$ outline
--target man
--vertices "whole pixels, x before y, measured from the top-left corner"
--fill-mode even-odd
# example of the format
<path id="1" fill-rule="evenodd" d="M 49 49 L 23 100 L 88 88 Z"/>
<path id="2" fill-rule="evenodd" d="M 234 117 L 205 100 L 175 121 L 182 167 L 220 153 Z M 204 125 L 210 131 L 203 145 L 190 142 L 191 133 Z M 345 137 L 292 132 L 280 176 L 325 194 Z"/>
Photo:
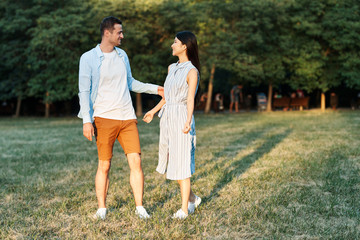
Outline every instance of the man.
<path id="1" fill-rule="evenodd" d="M 230 102 L 229 111 L 231 114 L 234 103 L 235 103 L 235 112 L 239 112 L 239 98 L 240 96 L 240 100 L 241 104 L 243 102 L 242 89 L 243 88 L 242 85 L 236 85 L 231 89 L 230 96 Z"/>
<path id="2" fill-rule="evenodd" d="M 79 90 L 80 108 L 79 117 L 83 119 L 83 134 L 88 140 L 92 141 L 92 137 L 95 135 L 98 152 L 99 161 L 95 181 L 95 186 L 98 203 L 98 209 L 94 217 L 97 219 L 105 219 L 106 215 L 106 198 L 109 185 L 109 179 L 108 174 L 110 169 L 114 142 L 118 139 L 126 155 L 130 169 L 130 184 L 133 191 L 136 207 L 135 213 L 142 219 L 150 217 L 142 205 L 144 182 L 144 176 L 141 166 L 139 133 L 138 133 L 136 116 L 134 111 L 129 90 L 140 93 L 142 92 L 163 95 L 163 88 L 152 84 L 145 84 L 135 80 L 132 76 L 128 56 L 122 49 L 118 48 L 124 36 L 122 28 L 122 22 L 118 19 L 114 17 L 107 17 L 102 20 L 100 28 L 102 38 L 101 43 L 81 56 L 79 70 Z"/>

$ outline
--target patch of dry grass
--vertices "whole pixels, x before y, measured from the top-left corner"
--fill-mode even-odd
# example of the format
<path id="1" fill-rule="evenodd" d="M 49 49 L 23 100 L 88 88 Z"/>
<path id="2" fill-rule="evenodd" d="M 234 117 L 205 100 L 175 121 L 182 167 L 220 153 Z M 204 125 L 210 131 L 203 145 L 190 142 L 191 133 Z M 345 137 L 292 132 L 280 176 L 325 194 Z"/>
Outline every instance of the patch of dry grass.
<path id="1" fill-rule="evenodd" d="M 360 217 L 359 191 L 360 181 L 359 171 L 360 167 L 360 121 L 359 112 L 328 112 L 321 114 L 316 111 L 299 112 L 249 113 L 229 115 L 196 115 L 197 135 L 196 172 L 192 178 L 194 192 L 203 198 L 203 202 L 193 215 L 184 221 L 175 221 L 169 216 L 180 207 L 180 191 L 176 183 L 167 180 L 156 172 L 158 144 L 158 119 L 149 125 L 139 122 L 145 183 L 144 205 L 152 215 L 152 219 L 145 221 L 139 220 L 134 213 L 135 207 L 129 183 L 129 168 L 120 146 L 116 143 L 110 176 L 111 180 L 108 199 L 109 212 L 105 221 L 93 221 L 90 217 L 96 210 L 96 200 L 94 188 L 94 180 L 97 164 L 96 144 L 89 142 L 82 136 L 81 121 L 73 118 L 44 120 L 40 119 L 0 119 L 0 184 L 0 239 L 29 239 L 40 238 L 81 239 L 85 238 L 96 239 L 140 239 L 144 238 L 153 239 L 243 239 L 266 238 L 305 239 L 360 239 L 359 221 Z"/>

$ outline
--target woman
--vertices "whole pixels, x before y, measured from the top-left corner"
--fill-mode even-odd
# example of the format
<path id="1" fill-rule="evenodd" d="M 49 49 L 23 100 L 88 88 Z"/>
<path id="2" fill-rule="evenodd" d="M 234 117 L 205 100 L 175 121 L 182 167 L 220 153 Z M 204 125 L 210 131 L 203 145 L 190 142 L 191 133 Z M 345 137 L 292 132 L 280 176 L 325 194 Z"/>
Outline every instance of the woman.
<path id="1" fill-rule="evenodd" d="M 196 142 L 195 127 L 195 123 L 193 114 L 195 102 L 195 94 L 198 98 L 197 90 L 200 78 L 200 62 L 199 62 L 197 41 L 195 35 L 187 30 L 176 34 L 174 42 L 171 46 L 173 55 L 178 57 L 179 61 L 170 65 L 164 86 L 164 98 L 153 109 L 146 113 L 143 120 L 148 123 L 152 120 L 155 113 L 161 109 L 159 114 L 160 120 L 159 162 L 156 170 L 163 175 L 166 171 L 166 177 L 171 180 L 177 180 L 180 186 L 182 202 L 182 207 L 173 216 L 173 218 L 181 219 L 185 219 L 189 213 L 193 213 L 195 209 L 201 202 L 201 198 L 195 195 L 191 190 L 190 179 L 195 170 L 195 148 Z"/>

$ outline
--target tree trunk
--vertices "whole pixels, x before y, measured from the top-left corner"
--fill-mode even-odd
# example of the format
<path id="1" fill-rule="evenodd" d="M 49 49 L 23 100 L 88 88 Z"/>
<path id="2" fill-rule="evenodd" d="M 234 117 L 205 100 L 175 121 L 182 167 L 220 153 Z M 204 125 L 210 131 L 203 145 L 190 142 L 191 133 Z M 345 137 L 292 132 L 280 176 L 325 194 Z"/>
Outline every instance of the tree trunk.
<path id="1" fill-rule="evenodd" d="M 49 118 L 50 112 L 50 104 L 49 103 L 45 103 L 45 116 L 43 117 L 48 118 Z"/>
<path id="2" fill-rule="evenodd" d="M 271 112 L 272 110 L 272 103 L 273 87 L 271 82 L 270 81 L 268 88 L 268 97 L 267 108 L 267 112 Z"/>
<path id="3" fill-rule="evenodd" d="M 207 100 L 204 113 L 209 113 L 211 108 L 212 97 L 213 87 L 213 82 L 215 70 L 215 64 L 213 63 L 212 65 L 210 78 L 209 81 L 208 87 Z"/>
<path id="4" fill-rule="evenodd" d="M 50 114 L 50 104 L 48 98 L 49 100 L 48 96 L 49 98 L 49 92 L 46 92 L 45 105 L 45 116 L 43 117 L 48 118 L 49 118 Z"/>
<path id="5" fill-rule="evenodd" d="M 50 104 L 49 103 L 45 103 L 45 116 L 43 117 L 48 118 L 49 118 L 50 112 Z"/>
<path id="6" fill-rule="evenodd" d="M 16 111 L 15 115 L 13 116 L 16 118 L 18 118 L 20 115 L 21 106 L 22 100 L 21 96 L 18 96 L 17 100 Z"/>
<path id="7" fill-rule="evenodd" d="M 139 117 L 143 115 L 142 108 L 142 106 L 141 93 L 136 93 L 136 116 Z"/>
<path id="8" fill-rule="evenodd" d="M 325 112 L 326 105 L 325 101 L 326 99 L 325 98 L 325 94 L 323 91 L 321 94 L 321 111 L 324 112 Z"/>

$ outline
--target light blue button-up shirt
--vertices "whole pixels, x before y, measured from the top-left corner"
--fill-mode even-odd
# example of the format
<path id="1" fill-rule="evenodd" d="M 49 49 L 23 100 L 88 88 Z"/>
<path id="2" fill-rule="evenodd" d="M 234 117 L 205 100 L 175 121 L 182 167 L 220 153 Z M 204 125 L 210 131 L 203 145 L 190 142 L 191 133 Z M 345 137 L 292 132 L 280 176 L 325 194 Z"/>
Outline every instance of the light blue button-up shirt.
<path id="1" fill-rule="evenodd" d="M 79 70 L 79 91 L 80 111 L 78 117 L 83 119 L 83 123 L 93 122 L 93 112 L 94 114 L 93 106 L 95 102 L 98 90 L 100 79 L 100 67 L 104 56 L 100 48 L 99 43 L 96 47 L 87 52 L 82 55 L 80 59 Z M 116 52 L 124 62 L 126 69 L 127 82 L 129 90 L 139 93 L 143 93 L 158 94 L 158 85 L 150 84 L 146 84 L 138 81 L 132 77 L 130 65 L 128 57 L 125 51 L 117 47 L 115 47 Z"/>

